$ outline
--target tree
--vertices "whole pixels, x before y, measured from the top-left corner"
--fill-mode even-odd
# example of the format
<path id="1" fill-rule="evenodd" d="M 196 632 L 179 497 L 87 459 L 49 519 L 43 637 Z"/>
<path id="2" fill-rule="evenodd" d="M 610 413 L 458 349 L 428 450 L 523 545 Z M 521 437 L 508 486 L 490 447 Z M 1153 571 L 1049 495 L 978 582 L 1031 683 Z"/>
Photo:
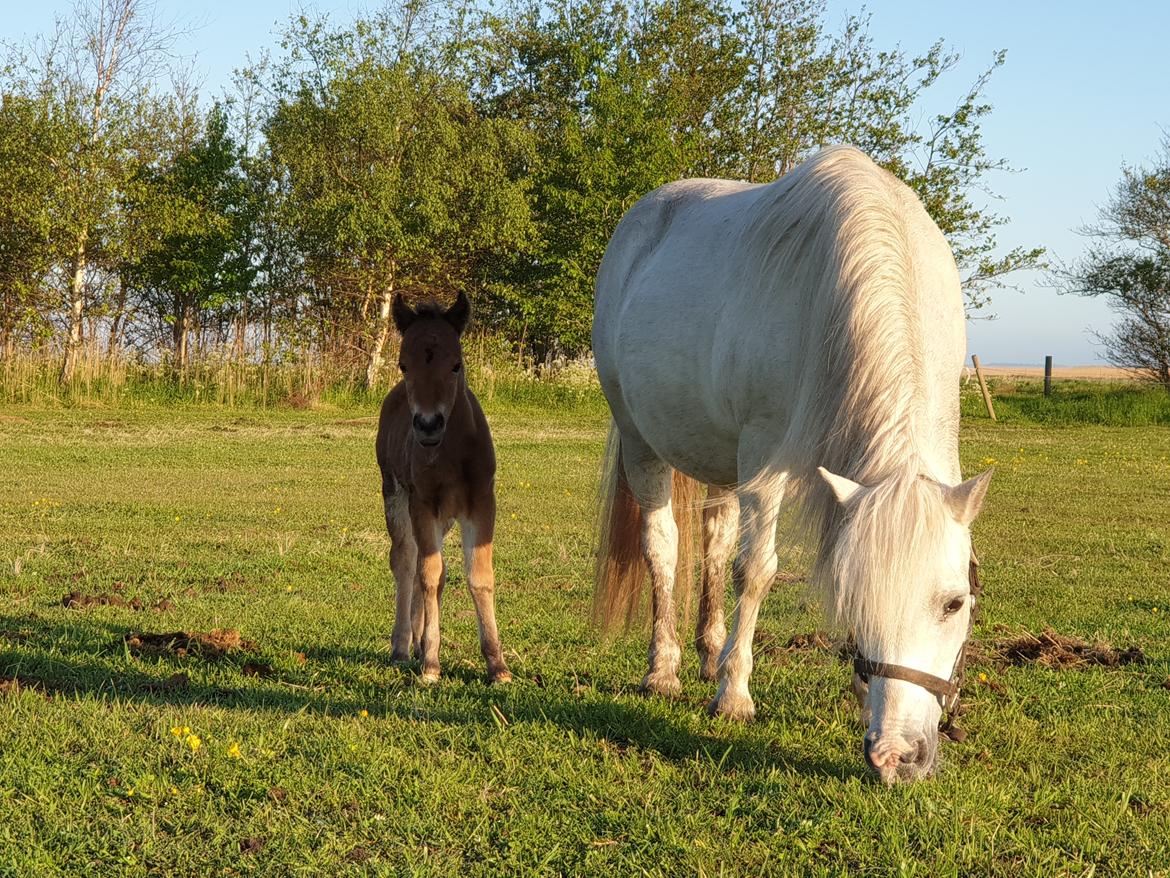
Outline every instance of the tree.
<path id="1" fill-rule="evenodd" d="M 66 243 L 66 329 L 61 377 L 65 382 L 73 376 L 83 339 L 84 318 L 90 302 L 93 272 L 112 268 L 106 258 L 116 253 L 119 193 L 130 172 L 139 134 L 149 134 L 150 90 L 153 78 L 162 71 L 178 33 L 158 21 L 149 0 L 77 0 L 70 18 L 58 21 L 56 36 L 42 48 L 40 81 L 31 84 L 31 90 L 48 96 L 58 117 L 70 120 L 76 139 L 56 168 L 65 208 L 61 212 L 62 236 Z"/>
<path id="2" fill-rule="evenodd" d="M 124 209 L 141 251 L 122 268 L 123 284 L 132 288 L 142 310 L 154 318 L 156 331 L 166 329 L 175 368 L 184 374 L 189 364 L 190 336 L 200 331 L 215 311 L 232 311 L 245 300 L 257 272 L 252 262 L 253 214 L 249 188 L 241 169 L 239 150 L 229 134 L 226 110 L 217 104 L 204 116 L 203 130 L 195 140 L 177 143 L 174 152 L 158 165 L 143 167 L 128 188 Z"/>
<path id="3" fill-rule="evenodd" d="M 1170 135 L 1165 135 L 1152 167 L 1122 167 L 1122 177 L 1106 204 L 1100 210 L 1097 223 L 1081 230 L 1091 239 L 1088 251 L 1080 260 L 1058 271 L 1055 284 L 1065 293 L 1106 298 L 1120 320 L 1110 333 L 1097 334 L 1111 363 L 1156 381 L 1170 393 Z"/>
<path id="4" fill-rule="evenodd" d="M 920 125 L 920 101 L 959 60 L 938 42 L 919 55 L 874 48 L 865 17 L 849 17 L 839 35 L 827 31 L 824 0 L 748 0 L 736 6 L 690 0 L 552 0 L 506 11 L 494 20 L 477 98 L 491 113 L 521 122 L 534 134 L 537 158 L 532 167 L 532 204 L 541 244 L 525 259 L 513 260 L 509 295 L 492 297 L 492 316 L 510 336 L 523 338 L 537 351 L 581 352 L 588 347 L 592 281 L 610 235 L 624 211 L 640 196 L 673 178 L 715 175 L 768 183 L 826 144 L 845 142 L 859 146 L 913 188 L 952 245 L 963 274 L 969 310 L 986 305 L 989 289 L 1012 271 L 1037 265 L 1043 250 L 1020 247 L 996 258 L 995 228 L 1005 221 L 982 205 L 990 174 L 1007 169 L 1006 162 L 987 156 L 979 126 L 991 108 L 982 95 L 991 73 L 1004 61 L 1001 53 L 950 110 Z"/>
<path id="5" fill-rule="evenodd" d="M 528 145 L 522 129 L 506 120 L 486 117 L 473 105 L 454 59 L 460 52 L 459 20 L 427 18 L 432 9 L 422 2 L 407 2 L 401 8 L 357 23 L 351 30 L 334 32 L 302 16 L 285 37 L 290 56 L 272 77 L 277 101 L 265 129 L 277 175 L 284 185 L 281 216 L 299 256 L 307 297 L 302 306 L 320 343 L 342 358 L 351 351 L 363 355 L 367 386 L 377 386 L 390 333 L 391 304 L 397 291 L 418 298 L 450 296 L 456 290 L 484 285 L 490 265 L 504 254 L 524 249 L 532 231 L 521 173 Z"/>
<path id="6" fill-rule="evenodd" d="M 53 256 L 59 224 L 59 199 L 53 167 L 62 161 L 68 136 L 67 130 L 51 115 L 48 103 L 34 96 L 6 93 L 0 95 L 0 352 L 10 358 L 15 343 L 21 339 L 32 341 L 47 336 L 51 330 L 50 316 L 55 306 L 49 291 L 49 277 L 54 265 Z"/>

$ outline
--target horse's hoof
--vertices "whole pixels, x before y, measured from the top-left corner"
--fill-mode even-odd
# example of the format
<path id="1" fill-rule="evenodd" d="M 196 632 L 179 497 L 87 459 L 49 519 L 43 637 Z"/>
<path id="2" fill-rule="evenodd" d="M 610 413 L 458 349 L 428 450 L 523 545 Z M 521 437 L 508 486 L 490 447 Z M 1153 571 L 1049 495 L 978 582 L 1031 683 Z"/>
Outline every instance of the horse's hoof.
<path id="1" fill-rule="evenodd" d="M 722 716 L 736 721 L 745 722 L 753 720 L 755 716 L 755 710 L 753 701 L 750 696 L 733 696 L 727 693 L 718 694 L 709 704 L 707 710 L 709 714 L 714 717 Z"/>
<path id="2" fill-rule="evenodd" d="M 492 685 L 501 684 L 506 684 L 512 682 L 513 678 L 511 673 L 508 669 L 504 669 L 489 674 L 488 682 Z"/>
<path id="3" fill-rule="evenodd" d="M 409 663 L 411 660 L 409 650 L 393 650 L 390 659 L 393 664 L 400 665 Z"/>
<path id="4" fill-rule="evenodd" d="M 677 674 L 659 673 L 648 674 L 643 680 L 639 688 L 640 692 L 646 695 L 655 695 L 673 698 L 679 696 L 682 690 L 681 683 Z"/>
<path id="5" fill-rule="evenodd" d="M 699 678 L 705 682 L 717 682 L 719 678 L 719 662 L 717 656 L 709 660 L 703 660 L 700 665 Z"/>
<path id="6" fill-rule="evenodd" d="M 430 670 L 424 669 L 421 673 L 419 679 L 423 685 L 433 685 L 438 683 L 440 679 L 440 672 L 437 670 Z"/>

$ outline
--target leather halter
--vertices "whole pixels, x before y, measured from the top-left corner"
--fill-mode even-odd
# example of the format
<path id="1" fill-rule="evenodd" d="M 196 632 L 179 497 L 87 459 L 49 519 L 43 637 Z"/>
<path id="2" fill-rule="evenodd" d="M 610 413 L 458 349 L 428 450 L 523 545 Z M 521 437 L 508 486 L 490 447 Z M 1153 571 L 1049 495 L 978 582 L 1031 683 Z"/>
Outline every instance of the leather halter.
<path id="1" fill-rule="evenodd" d="M 939 728 L 947 733 L 953 728 L 959 705 L 960 692 L 963 681 L 967 648 L 976 616 L 977 599 L 982 590 L 978 574 L 979 563 L 972 544 L 969 568 L 969 591 L 972 601 L 967 634 L 957 655 L 950 677 L 944 678 L 902 665 L 873 661 L 858 654 L 854 657 L 853 671 L 867 685 L 871 676 L 904 681 L 919 686 L 937 697 L 943 709 L 943 717 Z"/>

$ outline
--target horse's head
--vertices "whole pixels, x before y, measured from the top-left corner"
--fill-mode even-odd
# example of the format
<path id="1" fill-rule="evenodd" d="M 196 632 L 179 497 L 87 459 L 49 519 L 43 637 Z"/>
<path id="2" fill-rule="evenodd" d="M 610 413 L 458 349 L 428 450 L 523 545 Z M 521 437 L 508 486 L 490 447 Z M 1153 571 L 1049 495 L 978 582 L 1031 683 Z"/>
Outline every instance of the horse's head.
<path id="1" fill-rule="evenodd" d="M 403 373 L 415 439 L 423 446 L 434 447 L 440 444 L 458 395 L 464 388 L 463 359 L 460 338 L 469 321 L 470 307 L 466 294 L 460 292 L 454 304 L 446 310 L 432 303 L 413 308 L 399 295 L 395 297 L 392 312 L 395 323 L 402 337 L 399 366 Z"/>
<path id="2" fill-rule="evenodd" d="M 853 630 L 858 652 L 854 682 L 866 727 L 864 750 L 867 763 L 887 784 L 931 775 L 937 759 L 938 725 L 943 705 L 957 696 L 955 673 L 967 638 L 974 601 L 970 583 L 971 544 L 969 526 L 979 512 L 992 471 L 952 487 L 922 476 L 895 477 L 868 488 L 823 469 L 819 471 L 843 509 L 824 560 L 839 622 Z"/>

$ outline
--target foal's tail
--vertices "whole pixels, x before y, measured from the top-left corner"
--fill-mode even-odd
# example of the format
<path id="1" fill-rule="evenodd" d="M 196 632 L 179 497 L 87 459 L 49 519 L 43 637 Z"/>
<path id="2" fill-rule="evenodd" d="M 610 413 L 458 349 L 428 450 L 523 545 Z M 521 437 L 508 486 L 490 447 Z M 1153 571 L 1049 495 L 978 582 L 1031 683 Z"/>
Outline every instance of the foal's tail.
<path id="1" fill-rule="evenodd" d="M 596 558 L 595 587 L 592 613 L 594 621 L 607 631 L 620 623 L 628 628 L 646 618 L 647 608 L 642 598 L 643 586 L 648 573 L 641 546 L 642 512 L 629 487 L 620 458 L 620 433 L 611 422 L 604 459 L 598 498 L 598 515 L 597 530 L 601 538 Z M 701 485 L 675 469 L 672 482 L 672 508 L 679 534 L 678 555 L 675 582 L 675 595 L 682 595 L 685 625 L 689 623 L 693 591 L 695 551 L 695 533 L 701 510 Z"/>

